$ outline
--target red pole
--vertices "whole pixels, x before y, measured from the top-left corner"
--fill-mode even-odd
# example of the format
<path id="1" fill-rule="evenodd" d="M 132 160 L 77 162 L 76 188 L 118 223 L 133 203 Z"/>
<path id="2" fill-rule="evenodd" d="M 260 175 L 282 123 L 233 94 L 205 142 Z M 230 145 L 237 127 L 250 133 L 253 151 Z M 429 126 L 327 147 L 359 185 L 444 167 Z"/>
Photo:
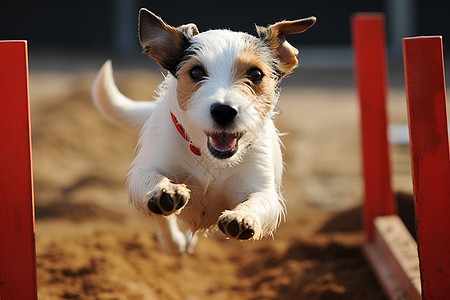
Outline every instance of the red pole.
<path id="1" fill-rule="evenodd" d="M 387 68 L 385 26 L 384 15 L 379 13 L 362 13 L 352 16 L 352 30 L 356 77 L 360 105 L 361 121 L 361 135 L 363 159 L 364 193 L 364 225 L 366 233 L 366 240 L 373 241 L 374 219 L 378 216 L 396 214 L 396 209 L 391 186 L 390 169 L 389 146 L 387 135 L 386 97 L 387 91 Z"/>
<path id="2" fill-rule="evenodd" d="M 418 240 L 423 299 L 449 299 L 450 291 L 450 182 L 449 147 L 444 68 L 442 42 L 442 37 L 418 37 L 403 39 L 406 89 L 409 119 L 411 155 L 418 233 Z"/>
<path id="3" fill-rule="evenodd" d="M 37 299 L 35 245 L 34 216 L 33 187 L 32 178 L 29 112 L 27 41 L 0 41 L 0 48 L 0 299 L 4 300 L 13 299 Z"/>

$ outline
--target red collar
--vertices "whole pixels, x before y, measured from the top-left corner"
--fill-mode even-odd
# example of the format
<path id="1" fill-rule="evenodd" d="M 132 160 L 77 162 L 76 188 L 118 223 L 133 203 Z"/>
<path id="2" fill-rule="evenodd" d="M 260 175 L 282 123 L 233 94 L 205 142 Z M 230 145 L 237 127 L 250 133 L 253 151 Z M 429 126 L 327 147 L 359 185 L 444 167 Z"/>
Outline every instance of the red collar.
<path id="1" fill-rule="evenodd" d="M 174 114 L 170 111 L 171 117 L 174 124 L 176 128 L 183 138 L 188 142 L 190 146 L 190 150 L 196 155 L 200 157 L 201 153 L 200 149 L 194 146 L 190 140 L 187 134 L 182 126 L 178 121 Z"/>

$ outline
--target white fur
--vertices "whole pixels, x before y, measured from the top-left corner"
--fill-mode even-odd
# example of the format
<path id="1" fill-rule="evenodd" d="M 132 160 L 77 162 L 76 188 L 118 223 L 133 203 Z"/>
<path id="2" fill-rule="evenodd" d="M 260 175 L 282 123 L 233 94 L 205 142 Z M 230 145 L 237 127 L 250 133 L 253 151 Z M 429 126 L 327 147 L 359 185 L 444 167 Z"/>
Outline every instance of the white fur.
<path id="1" fill-rule="evenodd" d="M 285 214 L 284 200 L 281 193 L 281 181 L 283 165 L 278 132 L 273 123 L 273 109 L 264 117 L 233 81 L 237 56 L 244 50 L 246 43 L 244 34 L 223 30 L 211 30 L 192 37 L 192 45 L 202 49 L 196 56 L 208 71 L 208 78 L 192 97 L 188 111 L 184 111 L 178 106 L 177 95 L 177 79 L 169 74 L 161 85 L 158 100 L 153 102 L 135 102 L 128 99 L 119 92 L 114 83 L 110 62 L 106 62 L 97 77 L 92 90 L 94 102 L 100 111 L 109 119 L 119 124 L 135 127 L 143 126 L 137 155 L 132 163 L 128 178 L 129 198 L 137 210 L 145 214 L 153 215 L 147 207 L 150 195 L 167 189 L 175 191 L 184 183 L 190 192 L 188 203 L 184 208 L 168 217 L 156 216 L 161 228 L 159 238 L 167 251 L 175 254 L 191 251 L 195 240 L 192 234 L 184 234 L 179 231 L 175 216 L 189 226 L 193 232 L 210 228 L 216 225 L 219 219 L 236 220 L 241 226 L 248 225 L 254 229 L 254 240 L 273 234 Z M 213 103 L 227 103 L 238 110 L 234 130 L 246 133 L 239 141 L 239 151 L 229 159 L 217 159 L 208 152 L 206 131 L 214 131 L 214 122 L 210 115 L 210 108 Z M 175 128 L 170 115 L 171 110 L 188 133 L 193 145 L 201 149 L 201 156 L 196 156 L 190 151 L 188 143 Z M 272 99 L 274 107 L 278 99 Z"/>

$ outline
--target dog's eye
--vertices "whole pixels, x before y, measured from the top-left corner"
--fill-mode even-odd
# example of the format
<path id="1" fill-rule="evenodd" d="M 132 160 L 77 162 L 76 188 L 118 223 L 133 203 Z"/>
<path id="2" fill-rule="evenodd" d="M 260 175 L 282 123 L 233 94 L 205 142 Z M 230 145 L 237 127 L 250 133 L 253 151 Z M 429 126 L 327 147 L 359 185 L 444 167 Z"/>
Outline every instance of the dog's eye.
<path id="1" fill-rule="evenodd" d="M 260 82 L 264 76 L 263 72 L 258 68 L 254 68 L 249 71 L 248 76 L 251 81 L 256 84 Z"/>
<path id="2" fill-rule="evenodd" d="M 190 75 L 193 80 L 198 81 L 202 79 L 206 76 L 206 73 L 204 69 L 200 66 L 194 66 L 190 71 Z"/>

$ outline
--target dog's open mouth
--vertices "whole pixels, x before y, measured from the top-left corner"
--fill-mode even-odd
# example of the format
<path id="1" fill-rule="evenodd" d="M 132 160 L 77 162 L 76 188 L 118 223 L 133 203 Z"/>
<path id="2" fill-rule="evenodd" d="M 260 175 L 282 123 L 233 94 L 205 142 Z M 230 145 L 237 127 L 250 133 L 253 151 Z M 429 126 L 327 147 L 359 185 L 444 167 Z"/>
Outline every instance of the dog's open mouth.
<path id="1" fill-rule="evenodd" d="M 242 137 L 243 133 L 214 132 L 216 133 L 207 133 L 208 139 L 208 149 L 213 156 L 219 159 L 226 159 L 232 157 L 238 150 L 238 140 Z"/>

